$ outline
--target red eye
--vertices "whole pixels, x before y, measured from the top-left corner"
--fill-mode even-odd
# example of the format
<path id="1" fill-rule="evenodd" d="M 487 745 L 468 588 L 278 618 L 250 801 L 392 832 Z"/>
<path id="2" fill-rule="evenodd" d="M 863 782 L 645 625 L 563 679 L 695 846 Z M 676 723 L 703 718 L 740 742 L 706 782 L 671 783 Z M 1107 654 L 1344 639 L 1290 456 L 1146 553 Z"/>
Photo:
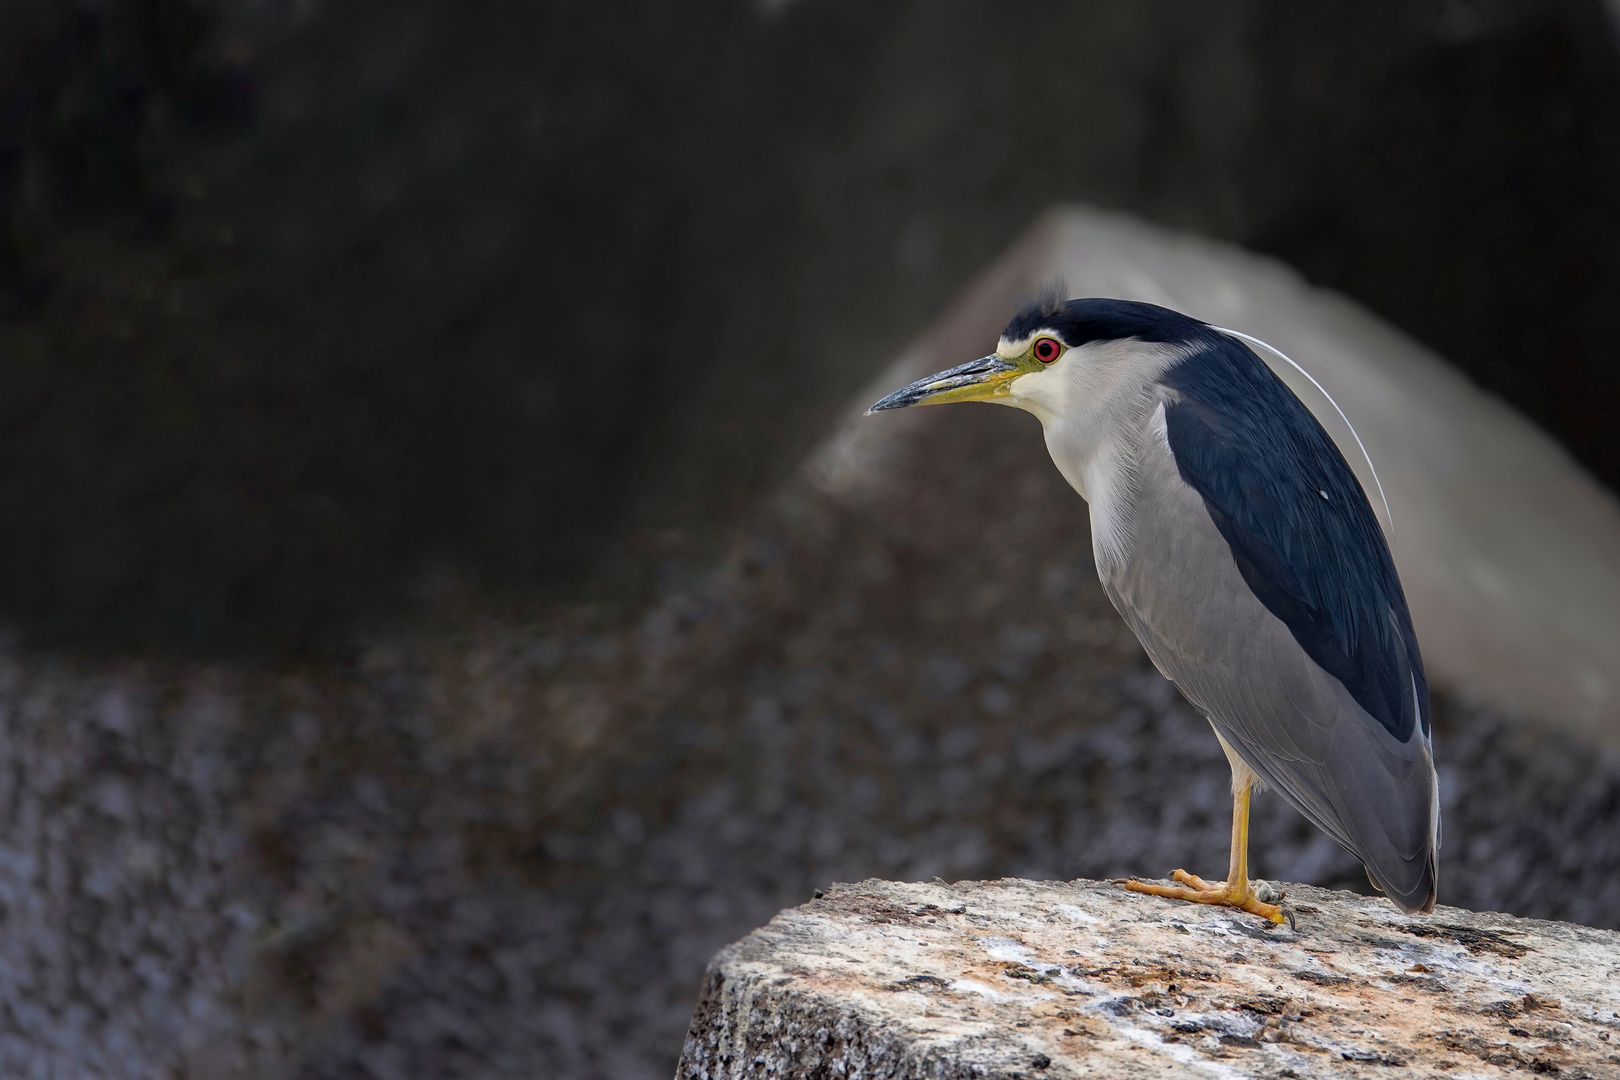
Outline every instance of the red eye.
<path id="1" fill-rule="evenodd" d="M 1044 337 L 1039 339 L 1034 343 L 1033 352 L 1036 359 L 1043 363 L 1049 364 L 1056 360 L 1062 353 L 1062 346 L 1056 339 L 1049 337 Z"/>

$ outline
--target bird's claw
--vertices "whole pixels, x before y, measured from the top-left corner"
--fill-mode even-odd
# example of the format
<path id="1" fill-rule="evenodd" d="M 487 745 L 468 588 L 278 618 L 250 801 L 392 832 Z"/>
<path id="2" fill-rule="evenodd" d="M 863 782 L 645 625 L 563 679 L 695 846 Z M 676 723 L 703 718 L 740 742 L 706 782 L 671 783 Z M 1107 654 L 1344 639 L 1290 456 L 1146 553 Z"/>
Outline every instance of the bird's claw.
<path id="1" fill-rule="evenodd" d="M 1290 920 L 1278 905 L 1261 901 L 1246 885 L 1237 891 L 1229 888 L 1226 882 L 1209 883 L 1198 877 L 1179 869 L 1171 873 L 1171 878 L 1182 885 L 1168 886 L 1131 879 L 1115 879 L 1129 891 L 1169 898 L 1209 904 L 1231 906 L 1259 916 L 1279 925 Z"/>

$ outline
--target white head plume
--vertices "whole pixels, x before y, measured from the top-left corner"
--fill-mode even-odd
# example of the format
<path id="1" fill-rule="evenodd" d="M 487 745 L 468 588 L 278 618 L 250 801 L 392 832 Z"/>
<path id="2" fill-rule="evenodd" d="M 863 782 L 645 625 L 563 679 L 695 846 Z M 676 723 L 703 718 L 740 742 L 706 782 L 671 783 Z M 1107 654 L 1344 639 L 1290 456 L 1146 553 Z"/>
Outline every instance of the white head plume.
<path id="1" fill-rule="evenodd" d="M 1306 369 L 1277 348 L 1262 340 L 1242 332 L 1210 324 L 1211 329 L 1250 344 L 1264 348 L 1282 359 L 1307 379 L 1329 402 L 1346 425 L 1367 464 L 1384 506 L 1390 541 L 1393 541 L 1394 532 L 1392 511 L 1370 455 L 1348 417 L 1332 396 Z"/>

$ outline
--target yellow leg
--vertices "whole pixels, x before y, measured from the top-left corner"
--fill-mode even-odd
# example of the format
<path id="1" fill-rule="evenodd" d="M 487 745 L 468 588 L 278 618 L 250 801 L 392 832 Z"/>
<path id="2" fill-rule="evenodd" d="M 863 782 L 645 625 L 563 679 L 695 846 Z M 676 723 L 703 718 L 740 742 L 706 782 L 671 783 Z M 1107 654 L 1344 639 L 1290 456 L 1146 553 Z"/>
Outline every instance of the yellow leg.
<path id="1" fill-rule="evenodd" d="M 1203 903 L 1229 905 L 1281 924 L 1286 920 L 1279 906 L 1261 902 L 1253 894 L 1247 872 L 1248 822 L 1252 787 L 1246 782 L 1234 795 L 1232 836 L 1229 873 L 1225 882 L 1209 883 L 1181 869 L 1174 870 L 1170 877 L 1186 887 L 1166 886 L 1132 880 L 1122 880 L 1122 884 L 1129 890 L 1152 895 Z"/>

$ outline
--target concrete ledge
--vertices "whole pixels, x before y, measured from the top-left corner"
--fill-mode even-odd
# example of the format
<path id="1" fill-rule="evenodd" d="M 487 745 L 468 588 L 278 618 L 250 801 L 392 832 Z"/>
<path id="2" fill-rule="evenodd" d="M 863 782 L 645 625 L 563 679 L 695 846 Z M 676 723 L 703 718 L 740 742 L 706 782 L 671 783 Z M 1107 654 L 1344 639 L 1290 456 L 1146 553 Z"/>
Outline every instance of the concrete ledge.
<path id="1" fill-rule="evenodd" d="M 1491 1076 L 1523 1071 L 1565 1077 L 1620 1078 L 1620 933 L 1443 907 L 1430 917 L 1404 917 L 1385 901 L 1302 886 L 1287 887 L 1295 927 L 1268 930 L 1260 921 L 1230 911 L 1136 896 L 1107 883 L 1002 881 L 950 885 L 873 882 L 838 886 L 721 951 L 712 961 L 677 1071 L 677 1080 L 728 1080 L 740 1077 L 976 1078 L 1203 1075 L 1216 1077 Z"/>

